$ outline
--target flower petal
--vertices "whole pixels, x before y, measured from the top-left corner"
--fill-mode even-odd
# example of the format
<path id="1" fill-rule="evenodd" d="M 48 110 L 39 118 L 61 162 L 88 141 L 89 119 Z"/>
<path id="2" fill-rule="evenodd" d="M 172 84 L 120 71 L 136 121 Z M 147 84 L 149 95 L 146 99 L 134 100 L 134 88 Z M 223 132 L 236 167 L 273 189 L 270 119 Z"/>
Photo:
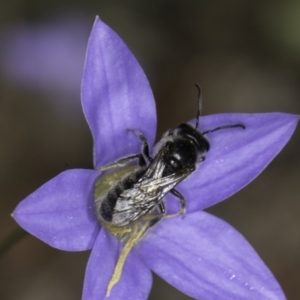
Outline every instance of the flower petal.
<path id="1" fill-rule="evenodd" d="M 299 120 L 299 116 L 282 113 L 268 113 L 264 114 L 222 114 L 209 116 L 201 118 L 201 132 L 224 125 L 235 124 L 244 124 L 246 129 L 238 128 L 226 129 L 214 132 L 207 135 L 209 139 L 211 147 L 206 156 L 206 160 L 185 180 L 178 186 L 178 190 L 184 195 L 187 201 L 187 211 L 192 212 L 204 209 L 231 196 L 250 182 L 263 171 L 263 170 L 286 144 L 289 140 L 294 131 Z M 178 209 L 178 201 L 173 200 L 168 202 L 168 213 Z"/>
<path id="2" fill-rule="evenodd" d="M 99 226 L 96 218 L 94 212 L 93 198 L 95 181 L 99 175 L 97 171 L 77 169 L 65 171 L 46 183 L 20 203 L 15 210 L 12 215 L 20 226 L 33 235 L 54 247 L 62 250 L 75 251 L 87 250 L 92 248 L 99 231 Z"/>
<path id="3" fill-rule="evenodd" d="M 283 292 L 271 273 L 247 241 L 232 227 L 220 219 L 201 211 L 188 215 L 184 220 L 179 217 L 161 221 L 145 238 L 139 245 L 138 250 L 145 264 L 172 285 L 188 295 L 197 299 L 229 299 L 254 299 L 258 300 L 275 299 L 285 299 Z"/>
<path id="4" fill-rule="evenodd" d="M 86 271 L 83 294 L 83 300 L 98 300 L 106 298 L 106 292 L 108 284 L 119 256 L 121 245 L 121 243 L 109 234 L 102 228 L 93 248 L 87 267 Z M 150 271 L 139 258 L 135 250 L 132 250 L 126 259 L 120 280 L 112 289 L 109 299 L 125 299 L 140 300 L 147 299 L 152 285 L 152 275 Z"/>
<path id="5" fill-rule="evenodd" d="M 134 153 L 139 153 L 141 142 L 131 133 L 127 133 L 126 129 L 136 129 L 142 132 L 147 138 L 151 146 L 154 141 L 156 129 L 156 114 L 155 105 L 152 92 L 147 79 L 142 69 L 130 51 L 118 35 L 97 17 L 89 40 L 82 84 L 82 102 L 85 115 L 91 129 L 94 141 L 95 152 L 94 161 L 97 168 L 115 160 L 119 157 Z"/>

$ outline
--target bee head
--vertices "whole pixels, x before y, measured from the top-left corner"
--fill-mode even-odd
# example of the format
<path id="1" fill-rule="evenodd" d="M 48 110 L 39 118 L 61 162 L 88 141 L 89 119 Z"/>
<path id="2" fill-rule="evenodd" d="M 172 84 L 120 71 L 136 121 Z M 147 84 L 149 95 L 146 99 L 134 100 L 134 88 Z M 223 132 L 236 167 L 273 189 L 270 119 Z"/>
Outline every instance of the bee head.
<path id="1" fill-rule="evenodd" d="M 177 128 L 176 132 L 176 136 L 181 137 L 181 138 L 190 140 L 195 146 L 199 154 L 205 153 L 209 151 L 210 145 L 208 141 L 197 129 L 186 123 L 181 123 Z"/>
<path id="2" fill-rule="evenodd" d="M 195 127 L 193 127 L 187 123 L 183 123 L 179 125 L 176 131 L 177 131 L 177 135 L 185 138 L 190 140 L 194 145 L 197 149 L 198 159 L 205 156 L 205 153 L 209 150 L 210 146 L 209 142 L 208 141 L 199 130 L 198 127 L 201 114 L 202 110 L 202 94 L 200 86 L 196 83 L 195 85 L 198 91 L 198 107 Z"/>
<path id="3" fill-rule="evenodd" d="M 201 113 L 202 103 L 201 90 L 200 86 L 196 84 L 198 91 L 198 108 L 195 127 L 191 126 L 190 124 L 184 123 L 180 124 L 175 130 L 169 131 L 167 133 L 165 146 L 168 151 L 165 158 L 166 166 L 163 175 L 166 176 L 180 170 L 189 168 L 194 169 L 196 163 L 204 160 L 206 152 L 209 150 L 210 146 L 209 142 L 204 136 L 198 129 L 199 121 Z"/>

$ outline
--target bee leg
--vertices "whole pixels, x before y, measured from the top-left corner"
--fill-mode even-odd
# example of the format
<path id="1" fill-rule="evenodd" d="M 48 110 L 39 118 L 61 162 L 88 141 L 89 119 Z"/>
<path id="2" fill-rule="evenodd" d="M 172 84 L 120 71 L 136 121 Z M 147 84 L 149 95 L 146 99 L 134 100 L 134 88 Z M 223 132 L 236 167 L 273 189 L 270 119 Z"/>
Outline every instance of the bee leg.
<path id="1" fill-rule="evenodd" d="M 199 163 L 205 161 L 206 157 L 204 156 L 200 157 L 200 159 L 198 161 Z"/>
<path id="2" fill-rule="evenodd" d="M 170 192 L 175 196 L 180 199 L 180 205 L 181 203 L 180 210 L 176 213 L 172 214 L 168 214 L 162 213 L 162 217 L 165 218 L 169 218 L 176 217 L 181 214 L 182 216 L 182 218 L 184 218 L 186 213 L 186 201 L 183 195 L 180 194 L 177 190 L 173 189 Z"/>
<path id="3" fill-rule="evenodd" d="M 165 206 L 162 200 L 158 205 L 158 207 L 160 211 L 160 213 L 162 217 L 165 216 L 166 212 L 165 210 Z"/>
<path id="4" fill-rule="evenodd" d="M 141 154 L 134 154 L 122 158 L 110 164 L 104 166 L 98 169 L 100 171 L 102 171 L 107 170 L 112 168 L 121 167 L 125 165 L 131 161 L 138 158 L 139 160 L 140 166 L 146 166 L 145 160 L 141 161 Z M 141 165 L 142 163 L 143 165 Z M 143 163 L 144 161 L 144 164 Z"/>
<path id="5" fill-rule="evenodd" d="M 173 130 L 171 129 L 167 131 L 166 136 L 172 136 L 173 134 Z"/>
<path id="6" fill-rule="evenodd" d="M 149 145 L 146 138 L 140 131 L 133 129 L 127 129 L 128 132 L 133 132 L 139 139 L 143 144 L 142 149 L 142 153 L 146 158 L 149 162 L 152 162 L 154 160 L 150 157 L 149 150 Z"/>
<path id="7" fill-rule="evenodd" d="M 172 189 L 170 192 L 175 196 L 180 199 L 180 210 L 177 214 L 178 216 L 179 212 L 182 216 L 183 217 L 185 217 L 186 211 L 186 201 L 183 195 L 176 190 L 177 189 Z"/>
<path id="8" fill-rule="evenodd" d="M 161 201 L 158 205 L 158 209 L 159 211 L 157 215 L 153 214 L 155 215 L 147 215 L 153 217 L 153 221 L 155 221 L 150 225 L 152 226 L 160 220 L 165 217 L 166 217 L 166 213 L 165 206 L 163 201 Z"/>
<path id="9" fill-rule="evenodd" d="M 235 124 L 233 125 L 226 125 L 215 128 L 214 129 L 203 132 L 202 131 L 202 135 L 207 135 L 205 134 L 211 133 L 215 131 L 216 131 L 229 128 L 234 128 L 239 127 L 245 129 L 247 128 L 242 124 Z"/>

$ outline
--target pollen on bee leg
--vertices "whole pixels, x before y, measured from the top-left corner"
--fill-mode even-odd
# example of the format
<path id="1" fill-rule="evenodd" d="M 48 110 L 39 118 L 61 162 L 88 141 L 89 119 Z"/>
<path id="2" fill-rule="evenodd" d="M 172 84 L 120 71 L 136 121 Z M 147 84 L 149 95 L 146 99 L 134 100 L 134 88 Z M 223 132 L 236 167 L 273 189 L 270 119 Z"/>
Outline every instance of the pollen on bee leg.
<path id="1" fill-rule="evenodd" d="M 180 215 L 180 213 L 176 213 L 172 214 L 168 214 L 163 216 L 164 219 L 167 219 L 176 217 Z"/>
<path id="2" fill-rule="evenodd" d="M 180 215 L 182 215 L 182 218 L 186 217 L 185 216 L 185 213 L 183 216 L 181 212 L 181 211 L 176 212 L 178 213 L 168 214 L 164 215 L 163 218 L 166 219 L 176 217 Z"/>
<path id="3" fill-rule="evenodd" d="M 112 225 L 108 223 L 103 225 L 105 226 L 105 227 L 111 234 L 116 235 L 124 235 L 131 232 L 132 230 L 132 228 L 128 227 L 119 227 Z"/>
<path id="4" fill-rule="evenodd" d="M 110 296 L 111 291 L 114 286 L 118 283 L 121 277 L 124 264 L 128 255 L 130 251 L 136 243 L 142 236 L 148 228 L 146 225 L 138 230 L 138 226 L 136 223 L 135 225 L 132 233 L 124 245 L 116 265 L 112 276 L 108 284 L 106 293 L 106 297 Z"/>
<path id="5" fill-rule="evenodd" d="M 122 229 L 114 228 L 114 229 L 110 231 L 114 234 L 118 234 L 122 235 L 123 234 L 130 233 L 131 231 L 132 230 L 128 228 L 126 229 Z"/>

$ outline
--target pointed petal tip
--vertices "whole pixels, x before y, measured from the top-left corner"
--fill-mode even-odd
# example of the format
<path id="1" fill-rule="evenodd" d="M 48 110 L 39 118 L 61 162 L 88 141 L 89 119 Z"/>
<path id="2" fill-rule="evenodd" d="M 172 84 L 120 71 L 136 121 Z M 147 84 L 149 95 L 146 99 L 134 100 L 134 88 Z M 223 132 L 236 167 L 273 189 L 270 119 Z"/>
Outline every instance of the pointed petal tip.
<path id="1" fill-rule="evenodd" d="M 217 203 L 229 197 L 248 184 L 259 175 L 290 140 L 299 122 L 300 116 L 295 114 L 274 112 L 272 113 L 244 114 L 220 114 L 208 116 L 204 116 L 201 120 L 201 124 L 200 128 L 204 131 L 226 124 L 244 124 L 247 128 L 244 130 L 230 129 L 213 133 L 208 136 L 211 147 L 204 163 L 191 176 L 181 183 L 178 188 L 185 196 L 189 201 L 187 207 L 187 212 L 192 212 L 204 209 Z M 168 201 L 168 208 L 173 211 L 176 204 L 175 201 Z M 193 201 L 195 195 L 201 195 L 201 200 Z"/>
<path id="2" fill-rule="evenodd" d="M 152 91 L 146 76 L 144 72 L 134 56 L 121 38 L 97 16 L 89 39 L 82 82 L 81 91 L 82 104 L 85 116 L 92 133 L 94 141 L 94 160 L 96 168 L 113 161 L 119 157 L 139 152 L 140 147 L 140 143 L 133 135 L 127 134 L 126 129 L 131 128 L 139 129 L 145 135 L 149 143 L 152 144 L 155 138 L 156 124 L 156 112 L 154 99 Z"/>
<path id="3" fill-rule="evenodd" d="M 137 250 L 144 263 L 157 274 L 185 294 L 196 299 L 273 299 L 282 300 L 286 299 L 282 290 L 276 279 L 255 251 L 242 235 L 226 222 L 205 212 L 198 212 L 187 215 L 183 221 L 179 217 L 163 220 L 152 230 L 138 246 Z"/>
<path id="4" fill-rule="evenodd" d="M 99 176 L 97 172 L 93 170 L 79 170 L 74 169 L 63 172 L 46 183 L 19 203 L 11 215 L 19 225 L 21 227 L 29 233 L 55 248 L 70 251 L 79 251 L 91 249 L 99 230 L 99 226 L 93 212 L 92 198 L 95 180 Z"/>
<path id="5" fill-rule="evenodd" d="M 93 26 L 94 27 L 98 25 L 99 25 L 100 27 L 101 23 L 103 23 L 101 19 L 98 15 L 96 15 L 95 20 Z"/>

